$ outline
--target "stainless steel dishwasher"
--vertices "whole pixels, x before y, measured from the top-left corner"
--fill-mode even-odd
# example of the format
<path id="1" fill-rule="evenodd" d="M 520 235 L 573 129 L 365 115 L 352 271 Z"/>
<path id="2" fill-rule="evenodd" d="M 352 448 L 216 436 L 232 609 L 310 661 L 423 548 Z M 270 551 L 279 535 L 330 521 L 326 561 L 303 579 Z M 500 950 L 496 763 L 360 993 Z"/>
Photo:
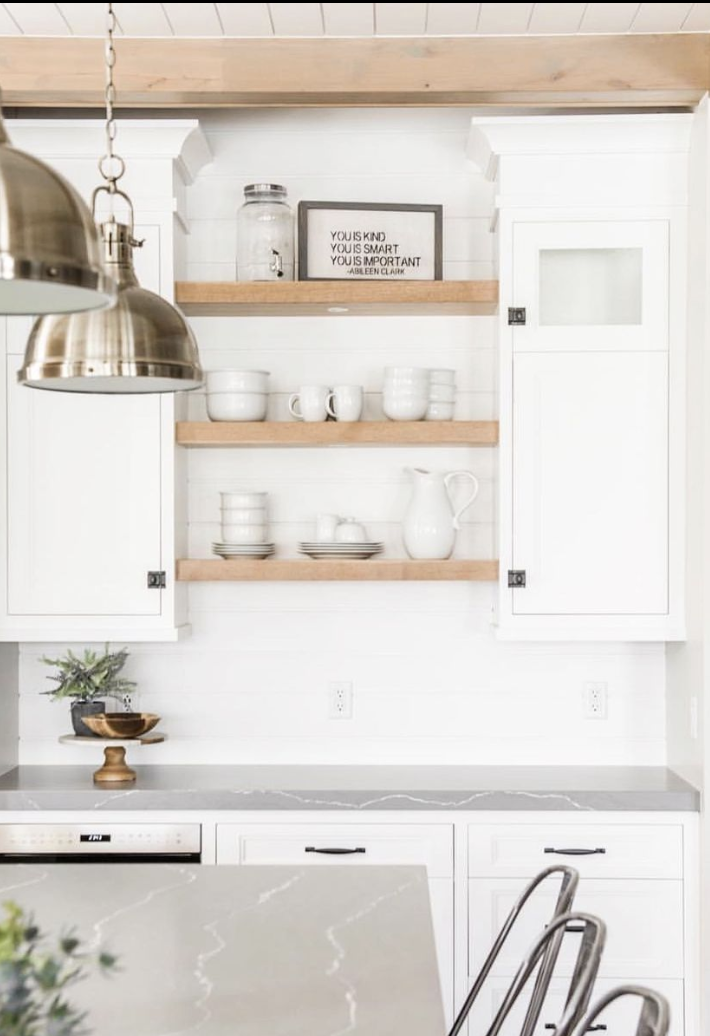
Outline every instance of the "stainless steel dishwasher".
<path id="1" fill-rule="evenodd" d="M 0 863 L 165 863 L 178 862 L 201 863 L 201 824 L 127 823 L 100 823 L 64 823 L 50 824 L 44 823 L 0 824 Z"/>

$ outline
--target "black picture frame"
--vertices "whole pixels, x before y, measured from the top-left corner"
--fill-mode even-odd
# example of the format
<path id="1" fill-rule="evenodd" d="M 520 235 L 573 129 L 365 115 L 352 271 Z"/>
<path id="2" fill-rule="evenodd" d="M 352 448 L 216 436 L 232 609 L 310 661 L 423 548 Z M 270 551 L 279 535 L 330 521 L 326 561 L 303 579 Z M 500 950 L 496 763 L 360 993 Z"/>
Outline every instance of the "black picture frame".
<path id="1" fill-rule="evenodd" d="M 434 268 L 434 280 L 443 280 L 443 206 L 439 204 L 410 204 L 388 203 L 300 201 L 298 205 L 297 216 L 298 238 L 298 281 L 341 281 L 354 282 L 354 277 L 318 277 L 310 275 L 308 259 L 309 213 L 313 210 L 398 212 L 405 213 L 429 213 L 434 215 L 433 264 Z M 356 279 L 360 282 L 391 281 L 390 278 L 362 278 Z M 400 279 L 410 281 L 420 278 L 409 278 L 405 276 Z"/>

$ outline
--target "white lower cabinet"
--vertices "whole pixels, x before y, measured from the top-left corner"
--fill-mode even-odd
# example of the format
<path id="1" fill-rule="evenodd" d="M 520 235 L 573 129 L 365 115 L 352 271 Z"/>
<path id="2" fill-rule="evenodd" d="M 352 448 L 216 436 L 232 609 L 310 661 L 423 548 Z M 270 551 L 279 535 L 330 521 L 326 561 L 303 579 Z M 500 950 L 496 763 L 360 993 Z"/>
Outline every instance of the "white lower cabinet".
<path id="1" fill-rule="evenodd" d="M 697 1021 L 695 864 L 698 819 L 691 814 L 649 813 L 438 813 L 425 816 L 388 812 L 372 820 L 341 813 L 293 816 L 283 814 L 254 822 L 252 814 L 220 818 L 216 827 L 216 863 L 246 865 L 254 864 L 322 866 L 422 865 L 427 868 L 435 940 L 447 1025 L 452 1020 L 520 890 L 540 870 L 557 863 L 570 864 L 581 873 L 575 908 L 599 915 L 607 924 L 607 942 L 595 995 L 625 983 L 646 984 L 668 996 L 672 1012 L 671 1036 L 699 1036 Z M 552 914 L 557 889 L 553 882 L 529 902 L 479 1000 L 468 1030 L 471 1036 L 486 1030 L 524 954 Z M 566 937 L 538 1036 L 543 1036 L 559 1015 L 579 936 Z M 624 1002 L 612 1008 L 601 1022 L 605 1036 L 629 1036 L 634 1005 Z"/>
<path id="2" fill-rule="evenodd" d="M 269 864 L 319 866 L 423 865 L 427 868 L 434 934 L 447 1027 L 453 1020 L 454 999 L 454 940 L 453 828 L 450 824 L 360 823 L 345 824 L 318 821 L 311 823 L 218 824 L 216 846 L 216 864 Z"/>
<path id="3" fill-rule="evenodd" d="M 467 833 L 467 947 L 465 988 L 471 984 L 523 886 L 545 867 L 560 863 L 577 868 L 581 878 L 573 909 L 600 916 L 607 926 L 607 939 L 593 999 L 612 988 L 629 983 L 650 986 L 668 997 L 672 1013 L 671 1036 L 696 1036 L 696 1012 L 694 912 L 687 907 L 694 886 L 691 867 L 694 825 L 661 813 L 635 822 L 622 821 L 623 814 L 610 815 L 610 821 L 602 824 L 597 817 L 569 822 L 565 817 L 522 819 L 518 816 L 500 824 L 470 823 Z M 471 1017 L 470 1034 L 478 1033 L 496 1010 L 524 954 L 552 915 L 559 883 L 552 879 L 528 902 L 500 955 L 484 994 Z M 566 990 L 565 980 L 572 975 L 579 936 L 569 934 L 565 938 L 555 973 L 555 982 L 543 1010 L 538 1033 L 543 1036 L 559 1017 Z M 607 1036 L 625 1036 L 635 1030 L 633 1020 L 638 1014 L 637 1002 L 622 1001 L 598 1020 Z"/>
<path id="4" fill-rule="evenodd" d="M 473 1036 L 483 1033 L 501 1004 L 510 982 L 510 977 L 496 975 L 491 978 L 470 1015 L 469 1033 Z M 596 1024 L 605 1027 L 595 1030 L 604 1036 L 631 1036 L 636 1030 L 640 1008 L 640 1000 L 622 999 L 610 1006 Z M 542 1013 L 535 1031 L 535 1036 L 551 1036 L 555 1024 L 562 1014 L 567 989 L 562 981 L 553 980 Z M 683 982 L 678 980 L 654 980 L 653 988 L 669 1000 L 672 1023 L 669 1036 L 676 1036 L 683 1033 L 684 1004 L 683 999 Z M 594 999 L 621 985 L 638 983 L 636 978 L 622 977 L 611 979 L 600 977 L 596 983 Z M 522 1025 L 526 1005 L 522 1000 L 511 1012 L 506 1031 L 513 1033 L 519 1032 Z"/>

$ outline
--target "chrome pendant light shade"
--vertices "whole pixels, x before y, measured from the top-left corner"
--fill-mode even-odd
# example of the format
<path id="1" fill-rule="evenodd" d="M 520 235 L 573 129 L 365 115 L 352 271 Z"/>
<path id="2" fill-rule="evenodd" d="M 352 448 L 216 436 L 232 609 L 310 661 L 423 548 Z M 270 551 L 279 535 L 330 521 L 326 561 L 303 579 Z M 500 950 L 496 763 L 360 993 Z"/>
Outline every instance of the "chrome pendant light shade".
<path id="1" fill-rule="evenodd" d="M 170 303 L 139 285 L 133 268 L 132 251 L 143 243 L 134 239 L 133 207 L 130 198 L 117 184 L 125 172 L 125 161 L 113 151 L 117 128 L 114 116 L 115 90 L 113 72 L 116 60 L 113 38 L 116 22 L 112 4 L 108 4 L 106 55 L 106 152 L 98 164 L 105 182 L 93 192 L 92 209 L 96 213 L 98 197 L 107 195 L 111 215 L 101 226 L 101 235 L 103 268 L 117 286 L 115 301 L 109 308 L 87 312 L 56 312 L 39 318 L 31 331 L 18 381 L 29 387 L 70 392 L 121 394 L 172 392 L 197 388 L 203 381 L 195 339 L 183 316 Z M 118 222 L 114 212 L 117 199 L 128 209 L 128 222 Z"/>
<path id="2" fill-rule="evenodd" d="M 165 300 L 140 286 L 133 271 L 132 252 L 135 243 L 129 225 L 111 221 L 101 225 L 106 267 L 118 283 L 118 293 L 114 305 L 102 311 L 45 316 L 36 321 L 28 340 L 24 364 L 18 375 L 19 381 L 31 387 L 71 392 L 123 393 L 168 392 L 197 388 L 203 380 L 194 336 L 181 314 Z"/>
<path id="3" fill-rule="evenodd" d="M 0 314 L 24 314 L 59 313 L 95 309 L 109 305 L 115 295 L 115 286 L 103 270 L 99 237 L 89 208 L 77 192 L 58 174 L 38 159 L 12 147 L 0 115 Z"/>

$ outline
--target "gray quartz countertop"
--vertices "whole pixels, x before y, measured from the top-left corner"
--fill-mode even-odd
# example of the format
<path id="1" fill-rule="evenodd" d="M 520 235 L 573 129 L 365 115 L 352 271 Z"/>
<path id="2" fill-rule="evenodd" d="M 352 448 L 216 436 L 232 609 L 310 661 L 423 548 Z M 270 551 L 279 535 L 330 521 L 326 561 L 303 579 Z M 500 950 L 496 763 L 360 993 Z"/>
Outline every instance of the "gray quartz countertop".
<path id="1" fill-rule="evenodd" d="M 445 1031 L 425 868 L 421 867 L 341 867 L 334 869 L 267 866 L 93 865 L 32 865 L 0 867 L 0 901 L 12 899 L 31 912 L 42 932 L 55 937 L 71 927 L 96 950 L 99 945 L 119 957 L 119 972 L 108 979 L 95 973 L 66 991 L 71 1002 L 88 1013 L 86 1030 L 110 1036 L 325 1036 L 341 1033 L 381 1036 L 385 1033 L 405 1033 L 409 1036 L 440 1036 Z"/>
<path id="2" fill-rule="evenodd" d="M 113 789 L 92 784 L 93 766 L 21 766 L 0 777 L 0 810 L 99 810 L 107 812 L 129 810 L 339 810 L 358 812 L 385 810 L 439 810 L 698 811 L 699 791 L 664 767 L 571 767 L 351 766 L 152 766 L 139 766 L 136 784 Z M 97 746 L 97 766 L 101 759 L 101 749 Z"/>

